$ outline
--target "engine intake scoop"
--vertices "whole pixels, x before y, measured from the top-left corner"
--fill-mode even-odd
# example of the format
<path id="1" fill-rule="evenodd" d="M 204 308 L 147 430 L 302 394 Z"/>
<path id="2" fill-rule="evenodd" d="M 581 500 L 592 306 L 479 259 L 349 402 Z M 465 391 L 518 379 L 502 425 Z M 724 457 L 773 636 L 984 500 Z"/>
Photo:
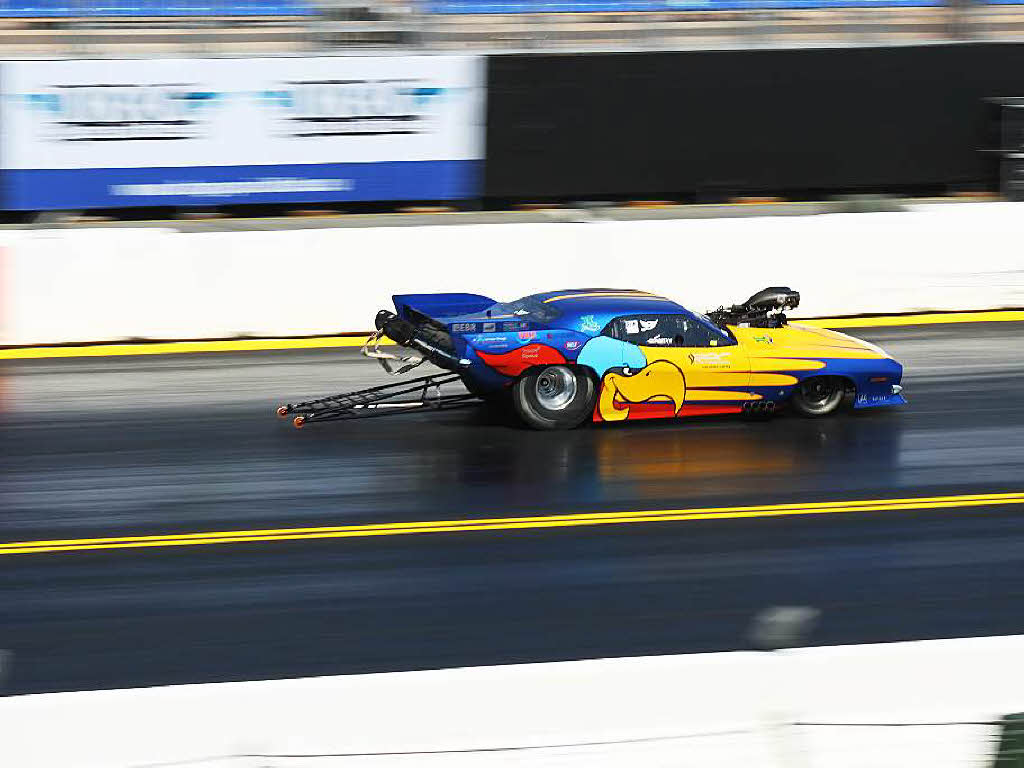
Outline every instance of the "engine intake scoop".
<path id="1" fill-rule="evenodd" d="M 787 287 L 768 287 L 754 294 L 744 302 L 741 306 L 751 311 L 766 311 L 794 309 L 800 304 L 800 293 Z"/>
<path id="2" fill-rule="evenodd" d="M 729 325 L 755 327 L 780 327 L 786 324 L 784 310 L 797 308 L 800 301 L 800 293 L 787 287 L 768 287 L 752 295 L 744 302 L 727 308 L 723 306 L 707 314 L 711 320 L 721 327 Z"/>

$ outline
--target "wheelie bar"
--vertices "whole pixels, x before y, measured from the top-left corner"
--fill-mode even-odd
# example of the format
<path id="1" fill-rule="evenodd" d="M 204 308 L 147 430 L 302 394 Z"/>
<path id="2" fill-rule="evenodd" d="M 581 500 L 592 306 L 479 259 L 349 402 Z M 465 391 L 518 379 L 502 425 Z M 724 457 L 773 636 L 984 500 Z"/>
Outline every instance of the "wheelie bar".
<path id="1" fill-rule="evenodd" d="M 277 410 L 278 417 L 296 413 L 293 423 L 297 429 L 308 423 L 334 420 L 368 418 L 424 410 L 444 410 L 471 404 L 480 399 L 470 393 L 442 395 L 440 390 L 443 385 L 460 381 L 460 375 L 453 373 L 445 373 L 425 376 L 348 393 L 344 393 L 304 402 L 280 406 Z M 412 399 L 399 399 L 407 396 Z"/>

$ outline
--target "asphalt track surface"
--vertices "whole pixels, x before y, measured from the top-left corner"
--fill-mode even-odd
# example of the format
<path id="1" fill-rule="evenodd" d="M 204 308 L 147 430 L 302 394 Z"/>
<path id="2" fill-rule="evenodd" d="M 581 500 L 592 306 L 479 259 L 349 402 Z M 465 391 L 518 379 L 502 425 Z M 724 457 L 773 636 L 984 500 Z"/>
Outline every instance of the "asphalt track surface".
<path id="1" fill-rule="evenodd" d="M 717 520 L 0 556 L 0 647 L 12 652 L 4 692 L 21 693 L 748 648 L 746 632 L 751 615 L 770 604 L 814 605 L 823 611 L 812 644 L 1024 633 L 1024 505 Z M 557 434 L 524 431 L 482 408 L 310 426 L 298 432 L 271 414 L 277 403 L 364 386 L 382 375 L 351 349 L 4 362 L 0 387 L 3 407 L 0 542 L 227 530 L 1011 492 L 1024 490 L 1024 326 L 1015 322 L 857 330 L 905 362 L 908 406 L 806 421 L 786 414 L 765 422 L 722 417 L 674 423 L 603 425 Z"/>

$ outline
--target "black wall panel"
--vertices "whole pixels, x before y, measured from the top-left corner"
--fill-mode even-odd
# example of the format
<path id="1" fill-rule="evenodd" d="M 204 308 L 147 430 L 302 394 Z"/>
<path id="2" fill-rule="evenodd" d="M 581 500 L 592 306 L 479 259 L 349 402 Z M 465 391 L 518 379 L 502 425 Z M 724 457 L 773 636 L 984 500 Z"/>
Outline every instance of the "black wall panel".
<path id="1" fill-rule="evenodd" d="M 1024 44 L 982 43 L 863 48 L 493 56 L 490 60 L 485 195 L 494 198 L 699 195 L 806 190 L 839 190 L 981 184 L 998 188 L 998 162 L 980 152 L 987 140 L 985 97 L 1024 96 Z"/>

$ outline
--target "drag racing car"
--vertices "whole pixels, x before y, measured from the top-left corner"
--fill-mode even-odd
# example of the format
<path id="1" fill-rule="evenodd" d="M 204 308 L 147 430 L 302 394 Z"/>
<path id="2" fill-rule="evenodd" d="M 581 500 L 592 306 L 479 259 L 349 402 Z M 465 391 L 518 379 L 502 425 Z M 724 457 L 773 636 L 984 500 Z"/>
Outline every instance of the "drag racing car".
<path id="1" fill-rule="evenodd" d="M 294 425 L 415 410 L 452 408 L 483 400 L 509 403 L 523 423 L 536 429 L 569 429 L 588 421 L 607 422 L 720 414 L 769 414 L 784 404 L 805 417 L 827 416 L 851 400 L 854 409 L 905 404 L 901 391 L 902 365 L 876 346 L 841 333 L 789 322 L 784 312 L 799 306 L 799 293 L 783 286 L 760 290 L 743 303 L 700 314 L 664 297 L 638 290 L 580 289 L 541 293 L 503 303 L 484 296 L 458 293 L 394 295 L 395 311 L 381 310 L 375 320 L 377 330 L 363 347 L 364 354 L 379 359 L 389 373 L 403 373 L 427 361 L 446 372 L 278 408 L 279 415 L 295 414 Z M 405 357 L 380 349 L 385 337 L 412 352 Z M 463 383 L 466 391 L 446 393 L 447 384 Z"/>

